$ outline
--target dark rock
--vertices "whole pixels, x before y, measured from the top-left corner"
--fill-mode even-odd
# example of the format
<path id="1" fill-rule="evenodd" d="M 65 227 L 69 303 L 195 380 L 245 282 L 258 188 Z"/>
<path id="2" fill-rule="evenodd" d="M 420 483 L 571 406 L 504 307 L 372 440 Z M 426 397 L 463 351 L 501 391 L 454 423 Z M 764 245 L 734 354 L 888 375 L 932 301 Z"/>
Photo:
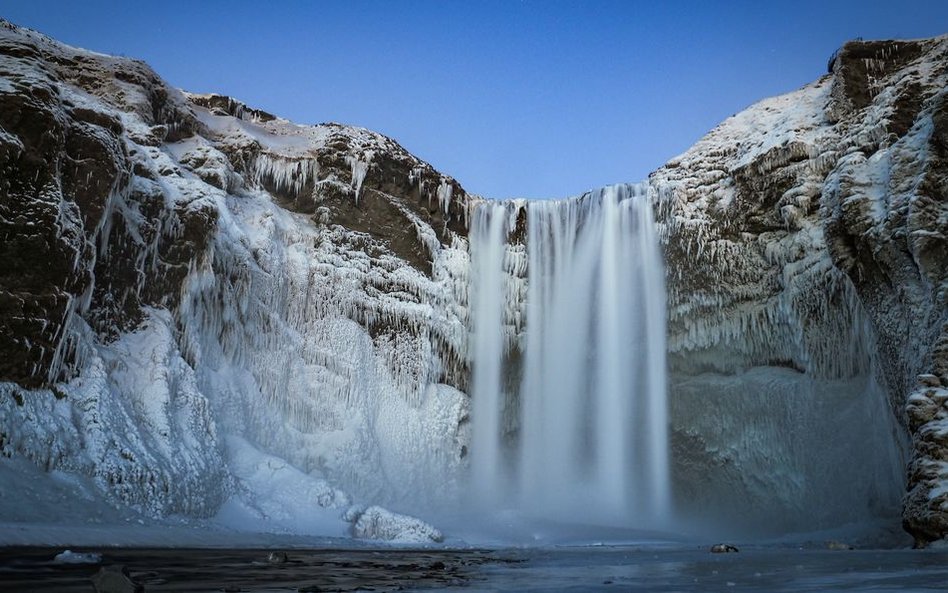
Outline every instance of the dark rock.
<path id="1" fill-rule="evenodd" d="M 839 541 L 832 540 L 828 541 L 826 545 L 827 549 L 836 551 L 845 550 L 851 550 L 855 548 L 853 546 Z"/>
<path id="2" fill-rule="evenodd" d="M 92 578 L 93 587 L 97 593 L 143 593 L 145 590 L 144 586 L 133 579 L 125 566 L 116 565 L 102 568 Z"/>
<path id="3" fill-rule="evenodd" d="M 212 112 L 219 115 L 230 115 L 244 120 L 256 122 L 266 122 L 276 120 L 275 116 L 265 111 L 248 107 L 247 105 L 230 97 L 216 94 L 208 94 L 204 95 L 189 95 L 189 99 L 192 103 L 206 108 Z"/>
<path id="4" fill-rule="evenodd" d="M 709 551 L 712 553 L 735 553 L 740 552 L 738 548 L 732 545 L 726 544 L 720 543 L 722 544 L 715 544 L 711 546 Z"/>
<path id="5" fill-rule="evenodd" d="M 868 106 L 885 86 L 883 79 L 903 68 L 931 47 L 931 43 L 924 41 L 849 41 L 835 55 L 830 65 L 834 78 L 832 95 L 839 105 L 835 108 L 845 110 L 860 110 Z"/>

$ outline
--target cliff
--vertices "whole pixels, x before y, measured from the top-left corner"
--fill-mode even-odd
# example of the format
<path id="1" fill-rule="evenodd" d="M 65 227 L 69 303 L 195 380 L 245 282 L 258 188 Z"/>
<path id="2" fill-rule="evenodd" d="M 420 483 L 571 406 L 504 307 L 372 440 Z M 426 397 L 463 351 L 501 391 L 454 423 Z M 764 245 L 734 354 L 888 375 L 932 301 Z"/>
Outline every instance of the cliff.
<path id="1" fill-rule="evenodd" d="M 845 409 L 824 404 L 841 400 L 845 385 L 860 381 L 859 392 L 881 389 L 890 410 L 911 435 L 901 456 L 909 458 L 903 524 L 920 544 L 944 536 L 946 506 L 943 387 L 946 382 L 948 324 L 948 37 L 929 40 L 849 42 L 831 58 L 828 75 L 795 92 L 763 101 L 723 122 L 694 146 L 650 176 L 666 228 L 666 259 L 669 277 L 669 344 L 674 382 L 681 398 L 705 397 L 710 414 L 744 397 L 744 406 L 756 407 L 752 391 L 771 394 L 770 405 L 785 406 L 790 417 L 813 403 L 807 393 L 823 389 L 820 414 L 835 413 L 826 427 L 813 426 L 806 446 L 834 459 L 826 474 L 852 474 L 852 465 L 892 466 L 877 444 L 887 430 L 903 432 L 880 423 L 871 435 L 864 429 L 870 418 L 846 416 Z M 746 438 L 755 423 L 752 416 L 747 424 L 706 440 L 699 434 L 700 417 L 681 422 L 683 444 L 709 454 L 706 465 L 760 464 L 763 477 L 769 464 L 793 451 L 773 452 L 771 444 Z M 890 411 L 876 406 L 867 416 L 879 418 Z M 823 493 L 830 508 L 841 496 Z M 855 406 L 870 407 L 868 398 L 856 399 Z M 905 401 L 909 401 L 912 421 L 906 422 Z M 790 490 L 810 488 L 791 480 Z M 777 481 L 760 492 L 779 491 Z M 754 368 L 773 372 L 754 377 Z M 866 483 L 867 494 L 880 488 Z"/>
<path id="2" fill-rule="evenodd" d="M 465 333 L 467 195 L 457 182 L 409 154 L 393 140 L 367 130 L 334 124 L 299 126 L 218 95 L 190 95 L 169 87 L 143 63 L 67 47 L 35 32 L 3 22 L 0 26 L 0 240 L 5 260 L 0 276 L 0 444 L 3 456 L 90 479 L 97 496 L 148 515 L 212 516 L 229 500 L 237 500 L 255 516 L 271 516 L 267 478 L 254 467 L 274 467 L 274 458 L 299 473 L 300 505 L 339 507 L 349 501 L 328 483 L 364 501 L 425 500 L 425 493 L 449 486 L 463 455 L 467 400 L 459 390 L 466 378 Z M 443 476 L 444 484 L 420 484 L 429 476 Z"/>

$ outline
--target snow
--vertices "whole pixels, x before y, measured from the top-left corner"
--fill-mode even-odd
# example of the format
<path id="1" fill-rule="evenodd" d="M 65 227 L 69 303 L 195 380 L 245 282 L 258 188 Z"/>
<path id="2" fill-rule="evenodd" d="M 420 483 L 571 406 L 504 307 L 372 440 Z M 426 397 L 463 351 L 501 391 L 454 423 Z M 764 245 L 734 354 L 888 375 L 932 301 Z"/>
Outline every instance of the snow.
<path id="1" fill-rule="evenodd" d="M 73 552 L 67 549 L 54 557 L 53 562 L 61 564 L 99 564 L 102 560 L 102 556 L 97 553 L 93 553 Z"/>
<path id="2" fill-rule="evenodd" d="M 260 145 L 275 150 L 300 156 L 307 154 L 314 145 L 319 145 L 329 137 L 330 132 L 327 128 L 313 127 L 304 130 L 287 122 L 269 122 L 265 124 L 255 123 L 229 116 L 215 115 L 203 108 L 194 105 L 193 110 L 199 121 L 219 140 L 229 139 L 239 142 L 255 141 Z"/>
<path id="3" fill-rule="evenodd" d="M 284 459 L 264 453 L 242 438 L 234 436 L 226 439 L 231 472 L 238 481 L 236 492 L 221 507 L 213 519 L 214 523 L 235 530 L 299 535 L 318 534 L 345 538 L 347 525 L 341 518 L 341 508 L 349 504 L 347 495 L 333 487 L 323 478 L 305 473 L 292 466 Z"/>

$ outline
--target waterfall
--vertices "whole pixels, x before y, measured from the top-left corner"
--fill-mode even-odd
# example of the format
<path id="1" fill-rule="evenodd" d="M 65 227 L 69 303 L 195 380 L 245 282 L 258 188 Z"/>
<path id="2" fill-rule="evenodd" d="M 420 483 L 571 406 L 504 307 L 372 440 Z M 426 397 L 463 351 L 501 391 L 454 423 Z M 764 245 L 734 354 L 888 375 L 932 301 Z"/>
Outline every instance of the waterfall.
<path id="1" fill-rule="evenodd" d="M 482 500 L 496 500 L 502 490 L 501 425 L 503 399 L 502 394 L 502 360 L 505 347 L 503 324 L 504 302 L 503 267 L 506 236 L 509 230 L 506 204 L 501 203 L 485 203 L 475 210 L 471 227 L 471 248 L 474 283 L 472 287 L 472 317 L 475 321 L 471 330 L 472 357 L 475 362 L 472 369 L 472 414 L 477 420 L 473 425 L 471 461 L 471 470 L 475 491 Z"/>
<path id="2" fill-rule="evenodd" d="M 516 239 L 510 237 L 518 210 L 503 202 L 484 202 L 476 208 L 470 233 L 473 272 L 471 329 L 472 397 L 471 487 L 481 503 L 513 505 L 552 518 L 621 518 L 634 525 L 659 525 L 670 512 L 666 367 L 664 272 L 646 185 L 614 185 L 574 199 L 526 203 L 527 290 L 525 298 L 526 322 L 521 336 L 514 336 L 512 348 L 520 349 L 520 365 L 511 364 L 504 336 L 517 332 L 510 316 L 518 308 L 504 300 L 517 291 L 505 290 L 505 284 L 514 281 L 504 257 Z M 504 394 L 505 372 L 522 374 L 518 393 Z M 511 406 L 515 417 L 512 432 L 505 421 Z"/>

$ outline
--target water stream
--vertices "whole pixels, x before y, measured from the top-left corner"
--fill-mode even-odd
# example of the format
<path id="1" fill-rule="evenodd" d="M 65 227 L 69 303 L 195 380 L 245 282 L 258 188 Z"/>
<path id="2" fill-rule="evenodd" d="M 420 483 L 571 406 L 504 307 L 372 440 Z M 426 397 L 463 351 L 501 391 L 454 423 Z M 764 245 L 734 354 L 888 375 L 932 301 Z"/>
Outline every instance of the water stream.
<path id="1" fill-rule="evenodd" d="M 543 517 L 563 520 L 607 518 L 641 526 L 662 525 L 670 513 L 664 269 L 645 185 L 614 185 L 571 200 L 520 202 L 484 202 L 475 209 L 471 233 L 473 287 L 471 312 L 472 400 L 471 490 L 482 505 L 513 507 Z M 509 284 L 523 281 L 519 263 L 525 263 L 525 319 L 518 318 L 518 290 Z M 525 216 L 525 236 L 517 224 Z"/>

